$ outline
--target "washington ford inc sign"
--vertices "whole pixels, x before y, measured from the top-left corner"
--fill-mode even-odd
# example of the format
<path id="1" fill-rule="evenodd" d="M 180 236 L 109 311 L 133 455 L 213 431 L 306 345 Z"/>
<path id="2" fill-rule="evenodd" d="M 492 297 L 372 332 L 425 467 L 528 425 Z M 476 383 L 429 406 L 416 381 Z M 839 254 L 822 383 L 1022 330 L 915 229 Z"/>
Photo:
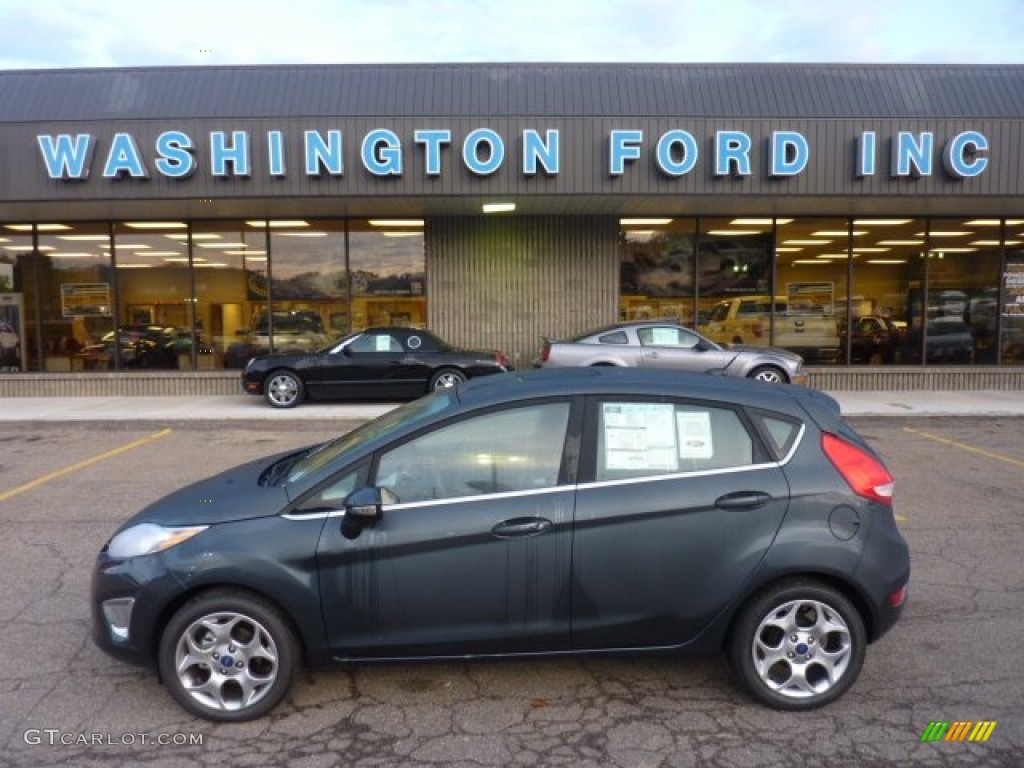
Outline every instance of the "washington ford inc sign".
<path id="1" fill-rule="evenodd" d="M 421 129 L 404 138 L 388 128 L 376 128 L 356 137 L 354 142 L 340 130 L 304 130 L 300 139 L 273 129 L 258 137 L 242 130 L 208 132 L 204 165 L 196 138 L 181 130 L 162 131 L 151 146 L 142 146 L 131 133 L 118 132 L 106 143 L 90 133 L 41 134 L 36 137 L 43 164 L 51 180 L 87 180 L 94 169 L 100 170 L 104 179 L 145 179 L 154 174 L 172 179 L 186 179 L 202 168 L 214 177 L 250 177 L 253 172 L 253 157 L 260 152 L 270 177 L 285 177 L 291 172 L 286 163 L 286 141 L 296 141 L 301 151 L 301 173 L 309 177 L 343 177 L 352 161 L 375 177 L 399 177 L 414 173 L 436 178 L 457 163 L 476 176 L 487 177 L 515 161 L 524 176 L 560 174 L 563 141 L 560 130 L 525 130 L 511 142 L 518 157 L 509 161 L 508 139 L 490 128 L 473 129 L 457 142 L 449 129 Z M 674 129 L 652 137 L 637 129 L 610 130 L 600 159 L 610 177 L 622 176 L 643 159 L 651 156 L 658 171 L 668 177 L 682 177 L 693 172 L 701 162 L 710 163 L 714 176 L 750 177 L 754 161 L 765 163 L 768 175 L 779 178 L 798 176 L 806 170 L 814 148 L 800 132 L 776 130 L 758 148 L 748 133 L 736 130 L 718 130 L 706 145 L 711 157 L 702 158 L 700 141 L 688 130 Z M 858 178 L 886 174 L 893 178 L 931 176 L 939 165 L 954 180 L 980 176 L 988 166 L 988 139 L 979 131 L 965 131 L 944 139 L 929 131 L 900 131 L 884 139 L 874 131 L 865 131 L 852 138 Z"/>

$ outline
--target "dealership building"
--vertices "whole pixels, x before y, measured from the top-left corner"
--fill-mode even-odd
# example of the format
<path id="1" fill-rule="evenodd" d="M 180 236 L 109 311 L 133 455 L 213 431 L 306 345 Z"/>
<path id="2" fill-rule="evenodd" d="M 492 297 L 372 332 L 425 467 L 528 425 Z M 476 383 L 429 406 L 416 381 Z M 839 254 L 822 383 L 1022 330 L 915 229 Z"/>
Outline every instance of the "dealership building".
<path id="1" fill-rule="evenodd" d="M 517 367 L 529 367 L 544 337 L 563 337 L 622 320 L 666 318 L 695 327 L 718 341 L 795 347 L 828 387 L 844 380 L 879 388 L 940 374 L 949 386 L 1024 387 L 1024 68 L 1012 66 L 878 65 L 454 64 L 146 68 L 0 72 L 0 394 L 63 391 L 97 394 L 118 391 L 118 380 L 219 382 L 237 392 L 237 370 L 250 355 L 269 349 L 317 348 L 353 331 L 376 325 L 422 325 L 458 346 L 501 348 Z"/>

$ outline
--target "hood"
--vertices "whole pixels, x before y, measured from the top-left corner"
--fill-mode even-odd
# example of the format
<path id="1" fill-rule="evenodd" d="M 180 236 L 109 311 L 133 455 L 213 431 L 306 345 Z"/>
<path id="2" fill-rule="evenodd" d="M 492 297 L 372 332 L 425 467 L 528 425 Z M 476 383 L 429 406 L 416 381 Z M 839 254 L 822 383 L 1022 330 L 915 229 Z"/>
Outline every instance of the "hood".
<path id="1" fill-rule="evenodd" d="M 144 521 L 169 526 L 215 524 L 276 515 L 290 502 L 283 486 L 261 486 L 258 481 L 263 472 L 277 460 L 296 452 L 288 451 L 278 455 L 256 460 L 187 486 L 164 497 L 138 513 L 121 528 Z"/>

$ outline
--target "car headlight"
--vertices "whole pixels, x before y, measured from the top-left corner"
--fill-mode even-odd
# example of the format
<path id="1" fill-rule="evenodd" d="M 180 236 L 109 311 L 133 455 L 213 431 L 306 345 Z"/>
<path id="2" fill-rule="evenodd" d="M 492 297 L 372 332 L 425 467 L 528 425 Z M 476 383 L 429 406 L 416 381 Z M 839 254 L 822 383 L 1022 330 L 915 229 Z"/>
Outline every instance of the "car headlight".
<path id="1" fill-rule="evenodd" d="M 108 555 L 113 558 L 124 559 L 157 553 L 163 551 L 189 539 L 210 526 L 167 527 L 151 523 L 141 523 L 121 531 L 112 538 L 107 549 Z"/>

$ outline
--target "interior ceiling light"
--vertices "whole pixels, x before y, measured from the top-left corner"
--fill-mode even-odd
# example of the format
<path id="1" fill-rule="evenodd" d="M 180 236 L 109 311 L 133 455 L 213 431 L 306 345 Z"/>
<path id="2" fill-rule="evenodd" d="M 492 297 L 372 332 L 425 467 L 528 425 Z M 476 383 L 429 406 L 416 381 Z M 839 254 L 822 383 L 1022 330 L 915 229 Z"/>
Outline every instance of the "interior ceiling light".
<path id="1" fill-rule="evenodd" d="M 976 241 L 971 241 L 969 245 L 978 246 L 982 246 L 997 247 L 1001 245 L 1014 246 L 1021 244 L 1022 240 L 1008 240 L 1004 241 L 994 240 L 978 240 Z"/>
<path id="2" fill-rule="evenodd" d="M 369 220 L 369 225 L 376 227 L 424 227 L 424 219 L 400 219 L 386 220 L 378 219 L 376 220 Z"/>
<path id="3" fill-rule="evenodd" d="M 124 222 L 124 226 L 135 229 L 183 229 L 187 228 L 187 224 L 183 222 L 151 222 L 141 221 L 139 222 Z"/>
<path id="4" fill-rule="evenodd" d="M 247 248 L 247 244 L 243 242 L 218 242 L 216 243 L 203 243 L 199 245 L 200 248 L 213 249 L 238 248 Z"/>
<path id="5" fill-rule="evenodd" d="M 865 246 L 861 247 L 853 247 L 851 250 L 856 253 L 878 253 L 887 252 L 892 249 L 888 247 L 873 247 Z"/>
<path id="6" fill-rule="evenodd" d="M 620 226 L 661 226 L 666 225 L 672 222 L 673 218 L 620 218 Z"/>
<path id="7" fill-rule="evenodd" d="M 54 224 L 40 224 L 34 225 L 37 231 L 59 231 L 70 230 L 73 228 L 67 225 L 52 223 Z M 4 226 L 8 229 L 15 231 L 28 232 L 32 231 L 33 224 L 13 224 Z"/>
<path id="8" fill-rule="evenodd" d="M 925 241 L 917 239 L 913 239 L 911 240 L 883 240 L 878 242 L 879 245 L 898 246 L 909 246 L 922 245 Z"/>
<path id="9" fill-rule="evenodd" d="M 998 219 L 976 219 L 964 222 L 964 226 L 1001 226 L 1002 221 Z M 1007 219 L 1005 223 L 1009 226 L 1015 226 L 1024 223 L 1024 220 L 1019 220 Z"/>
<path id="10" fill-rule="evenodd" d="M 763 234 L 763 232 L 759 230 L 710 230 L 705 234 L 716 236 L 746 236 Z"/>
<path id="11" fill-rule="evenodd" d="M 311 225 L 308 222 L 303 220 L 272 220 L 268 221 L 262 220 L 250 220 L 245 222 L 249 227 L 261 228 L 268 225 L 271 228 L 286 228 L 307 227 Z"/>
<path id="12" fill-rule="evenodd" d="M 781 253 L 798 252 L 804 250 L 802 247 L 777 247 L 776 250 L 777 253 Z"/>
<path id="13" fill-rule="evenodd" d="M 822 259 L 797 259 L 791 262 L 792 264 L 811 265 L 826 265 L 830 263 L 828 260 Z"/>
<path id="14" fill-rule="evenodd" d="M 854 221 L 854 226 L 897 226 L 910 223 L 913 219 L 858 219 Z"/>
<path id="15" fill-rule="evenodd" d="M 248 250 L 245 249 L 241 250 L 225 250 L 224 255 L 239 255 L 248 257 L 265 256 L 267 252 L 264 250 Z"/>
<path id="16" fill-rule="evenodd" d="M 516 204 L 511 202 L 504 203 L 493 203 L 483 204 L 482 209 L 484 213 L 495 213 L 510 212 L 516 210 Z"/>
<path id="17" fill-rule="evenodd" d="M 382 232 L 381 234 L 386 237 L 398 238 L 411 237 L 420 237 L 423 235 L 418 232 L 399 232 Z"/>
<path id="18" fill-rule="evenodd" d="M 220 239 L 220 235 L 212 233 L 192 233 L 192 241 L 203 240 L 209 240 Z M 175 233 L 173 234 L 169 234 L 163 235 L 167 238 L 175 240 L 184 241 L 188 239 L 188 234 Z"/>
<path id="19" fill-rule="evenodd" d="M 787 245 L 826 245 L 831 243 L 831 240 L 821 239 L 792 239 L 783 241 Z"/>
<path id="20" fill-rule="evenodd" d="M 864 230 L 855 230 L 851 232 L 848 232 L 844 230 L 823 230 L 821 231 L 817 231 L 812 233 L 813 236 L 833 237 L 845 237 L 849 235 L 855 236 L 861 236 L 868 233 Z"/>
<path id="21" fill-rule="evenodd" d="M 898 259 L 870 259 L 865 262 L 869 264 L 892 265 L 903 264 L 907 263 L 906 260 Z"/>
<path id="22" fill-rule="evenodd" d="M 774 223 L 780 226 L 791 223 L 794 219 L 779 218 L 781 219 L 763 218 L 738 218 L 731 221 L 729 225 L 740 226 L 770 226 Z"/>
<path id="23" fill-rule="evenodd" d="M 109 235 L 103 234 L 88 235 L 82 234 L 84 235 L 58 235 L 58 239 L 69 241 L 89 241 L 104 242 L 109 241 Z"/>
<path id="24" fill-rule="evenodd" d="M 181 252 L 175 251 L 148 251 L 144 253 L 136 253 L 132 255 L 143 257 L 154 257 L 175 256 L 179 256 Z"/>
<path id="25" fill-rule="evenodd" d="M 932 230 L 928 234 L 933 237 L 952 237 L 965 236 L 973 234 L 975 233 L 971 231 L 953 231 Z M 914 237 L 924 237 L 926 233 L 922 232 L 914 233 Z"/>

